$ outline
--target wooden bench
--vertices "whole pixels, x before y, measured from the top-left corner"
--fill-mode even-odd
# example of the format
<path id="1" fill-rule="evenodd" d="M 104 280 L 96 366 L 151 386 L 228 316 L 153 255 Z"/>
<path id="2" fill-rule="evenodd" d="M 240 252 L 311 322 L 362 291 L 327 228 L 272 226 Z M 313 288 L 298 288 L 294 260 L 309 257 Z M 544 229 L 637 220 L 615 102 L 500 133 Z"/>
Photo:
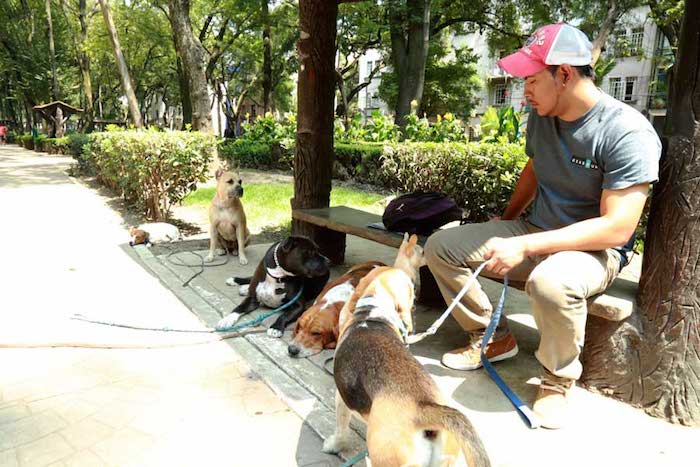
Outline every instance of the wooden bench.
<path id="1" fill-rule="evenodd" d="M 292 213 L 293 218 L 337 232 L 354 235 L 396 248 L 400 246 L 403 237 L 401 234 L 369 227 L 371 223 L 381 222 L 381 216 L 372 213 L 343 206 L 326 208 L 310 209 L 295 209 Z M 634 311 L 638 277 L 623 271 L 606 292 L 588 300 L 588 313 L 612 322 L 619 322 L 629 317 Z M 434 282 L 432 276 L 428 277 L 427 268 L 422 268 L 421 273 L 422 286 L 426 287 L 425 280 Z M 423 236 L 420 241 L 423 245 L 427 238 Z"/>

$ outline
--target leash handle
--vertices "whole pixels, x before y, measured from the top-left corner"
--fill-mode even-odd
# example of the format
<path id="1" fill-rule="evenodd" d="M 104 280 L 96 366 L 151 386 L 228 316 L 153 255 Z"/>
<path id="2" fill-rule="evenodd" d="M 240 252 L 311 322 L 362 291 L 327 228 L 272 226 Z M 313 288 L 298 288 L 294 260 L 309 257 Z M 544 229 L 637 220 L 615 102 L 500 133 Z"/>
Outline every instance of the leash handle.
<path id="1" fill-rule="evenodd" d="M 488 373 L 499 388 L 506 396 L 521 416 L 531 429 L 535 429 L 539 427 L 540 423 L 537 417 L 534 413 L 509 387 L 498 374 L 489 361 L 485 353 L 485 349 L 495 330 L 500 320 L 505 302 L 508 285 L 507 273 L 504 277 L 504 284 L 498 304 L 492 315 L 491 319 L 484 334 L 481 345 L 481 353 L 480 355 L 482 364 Z"/>

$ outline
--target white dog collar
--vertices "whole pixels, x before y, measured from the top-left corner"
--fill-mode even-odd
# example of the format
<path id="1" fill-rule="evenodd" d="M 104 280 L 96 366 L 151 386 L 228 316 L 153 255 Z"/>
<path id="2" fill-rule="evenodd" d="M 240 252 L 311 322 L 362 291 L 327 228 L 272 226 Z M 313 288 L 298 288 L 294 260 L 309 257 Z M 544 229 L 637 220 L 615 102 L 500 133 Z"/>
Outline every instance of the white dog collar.
<path id="1" fill-rule="evenodd" d="M 285 277 L 294 276 L 296 275 L 287 271 L 281 267 L 277 256 L 277 252 L 280 245 L 278 242 L 274 249 L 273 256 L 275 267 L 273 268 L 266 267 L 267 274 L 278 282 Z"/>

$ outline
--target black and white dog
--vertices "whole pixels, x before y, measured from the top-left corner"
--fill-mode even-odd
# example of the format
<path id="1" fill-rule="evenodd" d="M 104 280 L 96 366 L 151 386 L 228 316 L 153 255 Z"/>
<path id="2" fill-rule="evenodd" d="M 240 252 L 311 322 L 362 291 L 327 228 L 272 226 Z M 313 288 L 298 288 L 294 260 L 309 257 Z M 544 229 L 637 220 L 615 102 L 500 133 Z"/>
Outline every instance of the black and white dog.
<path id="1" fill-rule="evenodd" d="M 226 283 L 230 285 L 237 284 L 241 286 L 239 293 L 247 296 L 230 314 L 219 321 L 216 328 L 222 330 L 231 328 L 242 316 L 255 310 L 261 305 L 274 309 L 292 300 L 303 286 L 302 296 L 280 315 L 268 330 L 268 336 L 281 337 L 287 325 L 295 321 L 322 290 L 329 278 L 329 260 L 321 254 L 315 243 L 306 237 L 291 236 L 286 239 L 271 246 L 257 267 L 252 278 L 230 278 Z"/>

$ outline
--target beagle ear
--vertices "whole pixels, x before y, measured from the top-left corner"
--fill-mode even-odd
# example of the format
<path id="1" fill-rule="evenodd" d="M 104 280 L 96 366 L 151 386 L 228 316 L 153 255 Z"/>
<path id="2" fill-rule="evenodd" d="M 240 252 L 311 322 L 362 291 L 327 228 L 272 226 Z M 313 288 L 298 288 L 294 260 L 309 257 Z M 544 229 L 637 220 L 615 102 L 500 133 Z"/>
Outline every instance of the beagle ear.
<path id="1" fill-rule="evenodd" d="M 336 345 L 339 337 L 339 319 L 336 319 L 332 330 L 334 338 L 333 347 L 331 348 L 335 348 Z M 332 347 L 327 347 L 330 348 Z"/>
<path id="2" fill-rule="evenodd" d="M 135 228 L 137 227 L 131 226 L 129 229 L 129 234 L 133 236 L 135 233 L 137 229 Z"/>
<path id="3" fill-rule="evenodd" d="M 335 340 L 324 345 L 324 349 L 335 349 L 337 344 L 337 337 L 336 340 Z"/>
<path id="4" fill-rule="evenodd" d="M 226 170 L 224 169 L 226 168 L 220 167 L 216 170 L 215 174 L 215 178 L 218 180 L 221 176 Z"/>
<path id="5" fill-rule="evenodd" d="M 297 334 L 299 330 L 300 324 L 300 319 L 297 319 L 294 326 L 293 331 L 292 337 L 295 337 Z"/>
<path id="6" fill-rule="evenodd" d="M 418 238 L 419 237 L 415 234 L 414 234 L 410 236 L 409 242 L 409 246 L 413 247 L 414 246 L 416 245 Z"/>

